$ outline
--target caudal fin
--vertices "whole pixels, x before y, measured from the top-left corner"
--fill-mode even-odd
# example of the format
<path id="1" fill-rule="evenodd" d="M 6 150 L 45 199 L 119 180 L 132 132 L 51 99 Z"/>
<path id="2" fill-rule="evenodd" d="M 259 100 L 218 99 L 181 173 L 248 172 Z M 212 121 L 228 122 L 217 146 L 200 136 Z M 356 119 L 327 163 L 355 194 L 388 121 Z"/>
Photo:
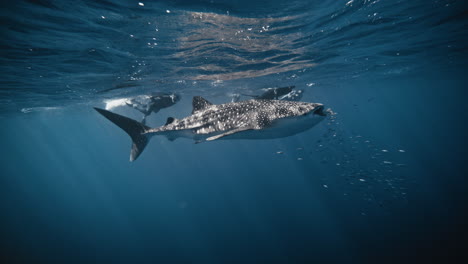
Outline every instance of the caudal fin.
<path id="1" fill-rule="evenodd" d="M 121 115 L 116 114 L 112 112 L 103 109 L 97 108 L 93 108 L 105 117 L 121 128 L 131 137 L 132 141 L 132 146 L 130 156 L 130 161 L 135 161 L 143 151 L 149 141 L 150 136 L 143 133 L 146 131 L 150 129 L 150 128 L 139 122 Z"/>

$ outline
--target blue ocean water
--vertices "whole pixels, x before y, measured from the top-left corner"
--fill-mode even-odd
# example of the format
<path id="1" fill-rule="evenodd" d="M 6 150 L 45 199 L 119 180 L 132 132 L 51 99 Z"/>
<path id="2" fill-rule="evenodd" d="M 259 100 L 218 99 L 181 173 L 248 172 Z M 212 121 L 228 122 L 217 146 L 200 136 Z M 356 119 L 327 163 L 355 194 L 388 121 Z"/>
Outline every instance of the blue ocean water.
<path id="1" fill-rule="evenodd" d="M 0 111 L 0 182 L 0 255 L 2 263 L 420 263 L 424 261 L 446 263 L 465 256 L 466 230 L 467 93 L 468 9 L 463 1 L 449 0 L 411 1 L 392 0 L 192 1 L 70 1 L 25 0 L 1 3 Z M 153 127 L 163 125 L 168 116 L 181 118 L 190 114 L 192 96 L 201 96 L 217 104 L 229 102 L 232 94 L 260 94 L 262 88 L 291 86 L 304 90 L 302 101 L 323 103 L 334 113 L 309 131 L 291 137 L 272 140 L 217 141 L 198 144 L 186 139 L 171 141 L 155 136 L 137 161 L 129 163 L 130 137 L 95 111 L 92 107 L 101 107 L 135 119 L 141 119 L 141 113 L 123 104 L 126 99 L 157 92 L 176 93 L 182 97 L 179 103 L 148 117 L 147 124 Z"/>

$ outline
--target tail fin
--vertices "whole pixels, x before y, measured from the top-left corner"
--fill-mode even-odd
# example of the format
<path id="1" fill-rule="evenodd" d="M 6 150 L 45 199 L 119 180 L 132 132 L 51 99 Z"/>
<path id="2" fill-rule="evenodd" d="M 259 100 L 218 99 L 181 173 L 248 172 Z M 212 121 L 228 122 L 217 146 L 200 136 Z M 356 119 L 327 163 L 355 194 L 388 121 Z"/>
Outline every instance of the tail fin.
<path id="1" fill-rule="evenodd" d="M 150 137 L 149 135 L 144 134 L 145 131 L 150 129 L 150 128 L 139 122 L 121 115 L 116 114 L 106 110 L 98 108 L 94 109 L 111 121 L 116 125 L 123 129 L 132 139 L 132 146 L 130 156 L 130 161 L 135 161 L 143 151 L 149 141 Z"/>

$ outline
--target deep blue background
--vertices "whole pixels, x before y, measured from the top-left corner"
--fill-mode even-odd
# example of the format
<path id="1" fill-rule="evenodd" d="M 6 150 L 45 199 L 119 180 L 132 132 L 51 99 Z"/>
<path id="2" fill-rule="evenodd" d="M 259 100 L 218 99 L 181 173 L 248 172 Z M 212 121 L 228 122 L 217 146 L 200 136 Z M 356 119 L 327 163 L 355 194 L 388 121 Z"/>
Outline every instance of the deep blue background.
<path id="1" fill-rule="evenodd" d="M 443 263 L 464 257 L 466 240 L 467 133 L 466 80 L 466 8 L 458 1 L 416 1 L 410 4 L 400 1 L 354 1 L 355 9 L 347 9 L 346 0 L 320 3 L 256 1 L 250 3 L 191 2 L 172 1 L 144 6 L 155 10 L 139 11 L 137 2 L 123 1 L 116 5 L 104 1 L 76 2 L 74 7 L 47 1 L 24 1 L 2 7 L 3 19 L 0 137 L 0 193 L 1 219 L 0 234 L 1 260 L 6 263 L 418 263 L 423 260 Z M 127 135 L 93 110 L 92 106 L 103 106 L 103 101 L 156 90 L 177 91 L 183 96 L 179 104 L 150 117 L 151 126 L 161 125 L 167 116 L 183 117 L 191 112 L 191 95 L 201 95 L 217 104 L 229 101 L 227 93 L 240 91 L 257 92 L 258 88 L 285 84 L 307 90 L 303 100 L 324 103 L 338 114 L 304 133 L 284 139 L 251 141 L 223 141 L 198 144 L 182 139 L 171 142 L 155 136 L 137 162 L 128 162 L 130 140 Z M 173 14 L 194 11 L 223 14 L 229 9 L 231 16 L 256 18 L 306 14 L 307 20 L 267 37 L 269 43 L 276 43 L 275 36 L 297 37 L 292 44 L 282 43 L 302 60 L 319 65 L 265 75 L 214 82 L 209 79 L 192 83 L 196 76 L 218 74 L 188 67 L 178 71 L 184 74 L 164 76 L 159 70 L 170 72 L 182 62 L 169 56 L 187 47 L 172 48 L 180 42 L 169 41 L 186 22 L 179 18 L 176 26 L 165 21 L 166 9 Z M 97 20 L 106 11 L 119 18 L 107 27 L 138 32 L 148 17 L 161 18 L 162 49 L 149 52 L 138 45 L 115 40 L 116 31 L 89 36 L 99 22 L 90 22 L 88 31 L 81 31 L 72 19 Z M 242 71 L 234 61 L 217 61 L 218 56 L 233 54 L 265 59 L 245 46 L 236 51 L 223 49 L 200 55 L 215 54 L 207 61 L 233 71 Z M 134 86 L 105 93 L 95 93 L 133 76 L 140 78 Z M 69 21 L 55 20 L 43 13 L 62 14 L 68 8 L 88 12 L 70 14 Z M 113 52 L 89 56 L 88 47 L 98 48 L 109 43 L 116 46 Z M 135 58 L 150 60 L 142 75 L 133 68 Z M 121 107 L 114 111 L 140 119 L 134 110 Z M 248 65 L 253 70 L 271 70 L 274 65 Z M 64 28 L 46 30 L 28 20 Z M 40 54 L 28 55 L 27 47 L 41 46 Z M 367 18 L 375 13 L 383 14 L 380 23 Z M 197 66 L 197 53 L 185 62 Z M 42 38 L 49 39 L 43 43 L 34 42 Z M 285 58 L 281 65 L 292 63 Z M 410 17 L 417 21 L 404 23 Z M 123 54 L 130 49 L 134 54 Z"/>

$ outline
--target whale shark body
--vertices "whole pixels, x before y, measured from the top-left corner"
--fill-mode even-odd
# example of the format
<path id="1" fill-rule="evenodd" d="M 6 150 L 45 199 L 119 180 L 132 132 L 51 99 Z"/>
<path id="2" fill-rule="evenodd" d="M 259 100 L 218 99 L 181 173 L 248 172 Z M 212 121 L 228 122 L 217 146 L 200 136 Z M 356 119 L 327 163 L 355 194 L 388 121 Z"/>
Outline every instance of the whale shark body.
<path id="1" fill-rule="evenodd" d="M 125 104 L 139 111 L 144 115 L 141 123 L 146 124 L 146 119 L 151 113 L 155 113 L 159 112 L 162 108 L 167 108 L 175 104 L 180 100 L 180 96 L 174 93 L 169 94 L 167 93 L 155 93 L 151 95 L 146 95 L 130 99 Z"/>
<path id="2" fill-rule="evenodd" d="M 182 119 L 168 118 L 165 125 L 157 128 L 151 128 L 137 121 L 100 108 L 94 108 L 102 115 L 124 130 L 132 138 L 132 146 L 130 156 L 130 161 L 136 160 L 148 143 L 151 137 L 157 135 L 166 136 L 170 141 L 180 138 L 192 138 L 196 143 L 224 139 L 266 139 L 286 137 L 308 130 L 323 119 L 326 115 L 322 104 L 301 102 L 273 100 L 261 100 L 255 99 L 244 101 L 215 105 L 201 97 L 195 96 L 192 103 L 193 107 L 192 114 Z"/>
<path id="3" fill-rule="evenodd" d="M 232 97 L 231 102 L 237 102 L 240 100 L 241 96 L 245 96 L 250 97 L 256 99 L 282 100 L 295 101 L 299 101 L 302 97 L 304 90 L 292 90 L 296 87 L 294 86 L 287 86 L 289 87 L 285 87 L 265 88 L 261 90 L 265 91 L 263 93 L 259 95 L 239 94 L 231 94 L 230 96 Z"/>

